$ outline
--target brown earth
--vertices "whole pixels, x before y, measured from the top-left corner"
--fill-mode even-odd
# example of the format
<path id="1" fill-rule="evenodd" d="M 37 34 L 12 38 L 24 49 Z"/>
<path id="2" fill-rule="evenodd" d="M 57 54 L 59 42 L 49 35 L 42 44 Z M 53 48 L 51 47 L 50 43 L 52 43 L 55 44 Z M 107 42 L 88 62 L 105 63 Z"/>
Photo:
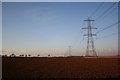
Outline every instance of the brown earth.
<path id="1" fill-rule="evenodd" d="M 18 57 L 14 58 L 2 58 L 3 63 L 2 64 L 3 69 L 2 73 L 3 79 L 21 79 L 19 78 L 25 79 L 30 78 L 28 79 L 33 79 L 50 78 L 117 78 L 119 77 L 118 60 L 119 58 L 89 58 L 77 57 L 55 58 L 23 58 Z"/>

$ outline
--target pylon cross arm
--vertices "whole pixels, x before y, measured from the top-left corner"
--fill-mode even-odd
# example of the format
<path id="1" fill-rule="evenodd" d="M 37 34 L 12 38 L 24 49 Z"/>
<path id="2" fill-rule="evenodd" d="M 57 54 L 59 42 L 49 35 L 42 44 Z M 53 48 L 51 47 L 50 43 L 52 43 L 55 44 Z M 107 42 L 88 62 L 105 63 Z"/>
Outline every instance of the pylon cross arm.
<path id="1" fill-rule="evenodd" d="M 82 36 L 87 36 L 92 35 L 90 34 L 85 34 Z M 92 34 L 93 37 L 94 36 L 98 36 L 96 34 Z"/>

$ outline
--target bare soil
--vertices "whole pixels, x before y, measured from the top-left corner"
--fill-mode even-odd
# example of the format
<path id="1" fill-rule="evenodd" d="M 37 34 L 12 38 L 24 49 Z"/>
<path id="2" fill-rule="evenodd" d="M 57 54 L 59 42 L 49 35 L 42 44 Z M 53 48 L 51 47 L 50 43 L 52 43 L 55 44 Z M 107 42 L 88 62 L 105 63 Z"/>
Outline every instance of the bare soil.
<path id="1" fill-rule="evenodd" d="M 2 66 L 3 70 L 2 73 L 3 79 L 34 79 L 51 78 L 118 78 L 119 76 L 119 60 L 120 58 L 89 58 L 77 57 L 55 58 L 27 58 L 23 57 L 25 58 L 16 57 L 12 58 L 8 57 L 10 58 L 2 58 Z"/>

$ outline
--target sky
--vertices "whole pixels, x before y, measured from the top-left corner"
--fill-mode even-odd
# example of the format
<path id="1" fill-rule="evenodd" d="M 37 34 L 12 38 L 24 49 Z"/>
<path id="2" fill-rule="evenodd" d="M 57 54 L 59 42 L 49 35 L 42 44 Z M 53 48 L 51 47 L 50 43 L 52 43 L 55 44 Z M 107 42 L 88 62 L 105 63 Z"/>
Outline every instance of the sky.
<path id="1" fill-rule="evenodd" d="M 2 2 L 118 2 L 120 0 L 2 0 Z"/>
<path id="2" fill-rule="evenodd" d="M 14 53 L 17 55 L 22 54 L 30 54 L 35 55 L 39 54 L 42 56 L 46 56 L 51 53 L 51 56 L 62 56 L 66 54 L 68 54 L 68 46 L 72 45 L 71 46 L 72 50 L 71 54 L 74 55 L 85 55 L 87 44 L 87 37 L 84 37 L 84 41 L 83 39 L 83 35 L 87 33 L 87 30 L 83 30 L 80 28 L 84 27 L 87 27 L 87 22 L 83 22 L 89 17 L 95 21 L 92 24 L 93 27 L 97 27 L 98 29 L 97 30 L 93 30 L 93 34 L 100 30 L 118 21 L 118 12 L 116 6 L 118 5 L 116 4 L 110 9 L 111 10 L 104 15 L 100 15 L 106 11 L 110 6 L 112 6 L 113 2 L 104 2 L 106 3 L 98 2 L 17 2 L 3 2 L 2 5 L 2 42 L 3 54 L 11 55 L 9 54 Z M 101 56 L 111 56 L 117 55 L 118 47 L 118 26 L 116 25 L 98 34 L 97 33 L 97 37 L 94 37 L 94 42 L 97 54 Z M 96 20 L 99 16 L 101 16 L 102 17 L 97 20 Z M 100 4 L 101 6 L 102 7 L 98 8 Z"/>

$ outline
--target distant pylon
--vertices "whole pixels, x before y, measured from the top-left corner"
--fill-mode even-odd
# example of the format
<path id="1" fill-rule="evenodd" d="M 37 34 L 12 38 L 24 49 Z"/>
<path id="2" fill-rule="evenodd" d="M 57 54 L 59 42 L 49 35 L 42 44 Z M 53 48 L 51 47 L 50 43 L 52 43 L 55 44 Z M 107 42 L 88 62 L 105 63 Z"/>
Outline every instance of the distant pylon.
<path id="1" fill-rule="evenodd" d="M 88 27 L 86 28 L 81 28 L 84 29 L 88 29 L 88 34 L 84 34 L 84 36 L 87 36 L 87 47 L 85 56 L 97 56 L 97 55 L 94 44 L 93 37 L 94 36 L 96 36 L 96 34 L 92 34 L 92 29 L 96 29 L 98 28 L 91 27 L 91 22 L 95 20 L 91 20 L 88 16 L 88 19 L 83 21 L 87 21 L 88 23 Z"/>

